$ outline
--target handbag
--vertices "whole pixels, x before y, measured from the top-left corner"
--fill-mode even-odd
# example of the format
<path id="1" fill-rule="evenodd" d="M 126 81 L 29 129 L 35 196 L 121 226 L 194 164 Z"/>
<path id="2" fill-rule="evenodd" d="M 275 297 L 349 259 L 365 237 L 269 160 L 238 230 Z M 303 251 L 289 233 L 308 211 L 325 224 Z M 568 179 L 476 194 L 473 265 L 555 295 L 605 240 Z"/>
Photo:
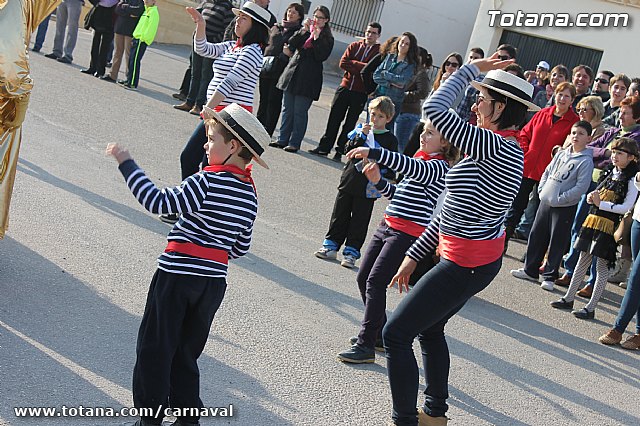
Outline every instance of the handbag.
<path id="1" fill-rule="evenodd" d="M 264 56 L 261 70 L 260 75 L 261 78 L 273 78 L 278 77 L 283 67 L 280 66 L 280 59 L 276 56 Z"/>
<path id="2" fill-rule="evenodd" d="M 633 222 L 633 209 L 632 209 L 624 214 L 614 234 L 614 239 L 619 245 L 626 246 L 631 246 L 631 230 Z"/>
<path id="3" fill-rule="evenodd" d="M 93 16 L 98 6 L 96 2 L 87 13 L 84 18 L 83 27 L 86 30 L 92 29 L 91 28 Z"/>

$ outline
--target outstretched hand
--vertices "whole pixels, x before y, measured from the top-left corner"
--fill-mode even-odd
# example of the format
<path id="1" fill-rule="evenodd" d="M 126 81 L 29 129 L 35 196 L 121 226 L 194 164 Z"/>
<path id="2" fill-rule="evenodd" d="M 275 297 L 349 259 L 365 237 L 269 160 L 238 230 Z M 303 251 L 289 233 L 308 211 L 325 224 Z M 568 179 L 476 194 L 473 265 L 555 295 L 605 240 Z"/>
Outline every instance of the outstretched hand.
<path id="1" fill-rule="evenodd" d="M 351 159 L 355 158 L 358 159 L 364 159 L 368 158 L 369 150 L 369 148 L 365 147 L 359 147 L 349 151 L 346 155 L 347 158 Z"/>
<path id="2" fill-rule="evenodd" d="M 399 293 L 403 293 L 403 287 L 407 293 L 409 290 L 409 281 L 412 274 L 415 270 L 417 266 L 417 262 L 411 258 L 406 255 L 403 261 L 398 270 L 392 279 L 388 287 L 392 287 L 397 284 Z"/>
<path id="3" fill-rule="evenodd" d="M 507 60 L 502 60 L 498 58 L 498 52 L 496 52 L 488 58 L 477 59 L 472 61 L 471 63 L 477 66 L 482 74 L 484 74 L 492 70 L 502 69 L 511 64 L 515 63 L 515 60 L 511 59 Z"/>
<path id="4" fill-rule="evenodd" d="M 106 154 L 114 157 L 118 162 L 120 164 L 132 158 L 128 150 L 116 143 L 109 143 L 106 148 Z"/>
<path id="5" fill-rule="evenodd" d="M 186 11 L 191 17 L 194 23 L 198 24 L 199 23 L 203 23 L 204 21 L 202 14 L 194 8 L 192 7 L 186 7 Z"/>

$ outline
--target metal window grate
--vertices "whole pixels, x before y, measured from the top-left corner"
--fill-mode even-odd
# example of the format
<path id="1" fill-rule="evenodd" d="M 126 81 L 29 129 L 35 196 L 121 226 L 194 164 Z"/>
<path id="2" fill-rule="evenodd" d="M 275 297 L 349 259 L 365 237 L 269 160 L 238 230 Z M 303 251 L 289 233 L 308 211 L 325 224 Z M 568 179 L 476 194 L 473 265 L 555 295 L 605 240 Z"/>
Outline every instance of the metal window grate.
<path id="1" fill-rule="evenodd" d="M 350 35 L 363 37 L 367 23 L 374 21 L 378 21 L 381 15 L 384 4 L 384 0 L 334 0 L 331 12 L 331 20 L 330 24 L 332 29 Z"/>

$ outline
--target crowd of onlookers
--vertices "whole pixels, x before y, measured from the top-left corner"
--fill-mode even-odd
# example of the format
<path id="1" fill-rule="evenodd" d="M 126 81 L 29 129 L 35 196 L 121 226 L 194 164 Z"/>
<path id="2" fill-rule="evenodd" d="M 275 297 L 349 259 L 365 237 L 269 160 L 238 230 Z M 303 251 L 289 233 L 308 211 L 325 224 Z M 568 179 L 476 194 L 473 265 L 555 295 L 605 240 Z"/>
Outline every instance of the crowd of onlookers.
<path id="1" fill-rule="evenodd" d="M 633 264 L 640 246 L 640 209 L 636 209 L 638 145 L 640 141 L 640 79 L 607 70 L 595 71 L 585 64 L 550 64 L 542 58 L 534 70 L 523 70 L 517 63 L 517 47 L 505 44 L 496 49 L 498 59 L 515 61 L 503 70 L 524 79 L 533 87 L 530 111 L 523 122 L 504 136 L 517 140 L 525 155 L 521 186 L 505 219 L 505 254 L 511 239 L 528 242 L 523 268 L 511 271 L 514 277 L 541 282 L 541 288 L 550 291 L 557 287 L 568 287 L 565 295 L 551 306 L 572 310 L 576 294 L 590 300 L 584 308 L 572 311 L 577 318 L 592 318 L 607 281 L 627 288 L 616 327 L 600 340 L 604 343 L 618 343 L 627 324 L 637 310 L 640 272 Z M 255 91 L 261 95 L 255 113 L 272 139 L 270 146 L 292 153 L 298 152 L 306 132 L 309 108 L 319 97 L 323 82 L 323 65 L 334 47 L 329 8 L 318 6 L 306 16 L 301 3 L 290 3 L 280 21 L 268 11 L 269 0 L 255 0 L 253 6 L 235 10 L 229 0 L 203 1 L 190 16 L 197 25 L 191 57 L 179 91 L 172 96 L 182 101 L 173 108 L 200 116 L 205 106 L 218 111 L 233 101 L 253 112 Z M 310 153 L 324 158 L 333 151 L 333 159 L 339 161 L 352 149 L 361 146 L 384 148 L 412 157 L 421 151 L 420 144 L 427 127 L 422 119 L 422 104 L 458 69 L 486 55 L 483 49 L 474 46 L 465 58 L 455 51 L 445 57 L 434 72 L 434 59 L 410 31 L 381 41 L 382 25 L 371 21 L 364 30 L 365 35 L 347 46 L 339 62 L 343 78 L 333 97 L 326 130 Z M 80 71 L 134 90 L 138 85 L 141 61 L 145 48 L 153 42 L 159 18 L 155 0 L 90 0 L 93 6 L 84 24 L 94 32 L 89 67 Z M 335 259 L 342 246 L 342 266 L 353 267 L 360 257 L 375 200 L 384 194 L 369 179 L 371 166 L 351 158 L 345 166 L 328 231 L 317 257 Z M 63 0 L 56 12 L 57 21 L 53 52 L 44 56 L 66 63 L 72 63 L 82 0 Z M 203 124 L 197 127 L 180 157 L 183 178 L 198 170 L 200 162 L 206 165 L 201 147 L 206 138 Z M 477 125 L 478 88 L 469 84 L 452 103 L 459 118 Z M 41 51 L 48 24 L 48 17 L 39 27 L 32 51 Z M 394 184 L 404 177 L 393 168 L 381 168 L 381 178 Z M 640 336 L 636 333 L 625 346 L 640 348 Z M 179 217 L 170 214 L 162 220 L 175 223 Z M 358 124 L 362 111 L 367 111 L 366 123 Z M 474 80 L 481 83 L 486 76 L 481 74 Z M 122 70 L 127 78 L 119 79 Z"/>

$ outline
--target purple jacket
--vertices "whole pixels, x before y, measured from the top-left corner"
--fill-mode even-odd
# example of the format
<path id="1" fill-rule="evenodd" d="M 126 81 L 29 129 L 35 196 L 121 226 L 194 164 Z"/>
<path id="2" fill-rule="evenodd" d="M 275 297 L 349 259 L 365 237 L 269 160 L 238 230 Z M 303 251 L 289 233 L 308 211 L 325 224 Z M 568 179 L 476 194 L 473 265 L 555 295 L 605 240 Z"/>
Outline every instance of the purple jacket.
<path id="1" fill-rule="evenodd" d="M 640 149 L 640 126 L 637 126 L 632 132 L 622 134 L 622 128 L 612 128 L 605 131 L 599 138 L 587 145 L 593 149 L 593 155 L 594 167 L 602 170 L 611 163 L 611 159 L 604 154 L 608 148 L 608 145 L 617 137 L 628 137 L 635 140 Z"/>

